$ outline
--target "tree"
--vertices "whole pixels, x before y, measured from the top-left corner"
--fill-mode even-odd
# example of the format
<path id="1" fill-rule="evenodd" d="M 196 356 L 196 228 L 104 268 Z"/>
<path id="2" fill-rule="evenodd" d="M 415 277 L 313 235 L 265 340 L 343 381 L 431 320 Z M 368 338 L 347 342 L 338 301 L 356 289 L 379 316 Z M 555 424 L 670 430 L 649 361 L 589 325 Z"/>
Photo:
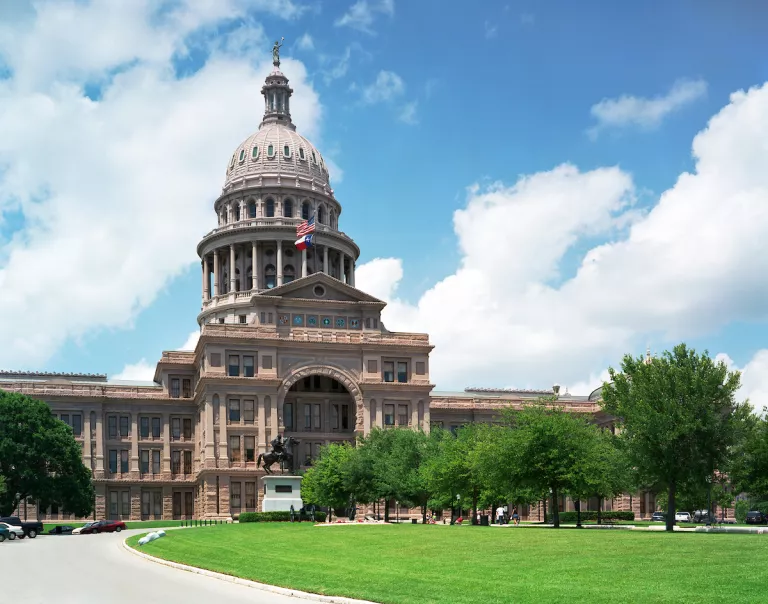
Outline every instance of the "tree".
<path id="1" fill-rule="evenodd" d="M 738 491 L 749 493 L 750 497 L 755 500 L 768 500 L 768 418 L 759 418 L 753 415 L 748 419 L 746 433 L 743 443 L 735 457 L 731 472 L 733 481 Z"/>
<path id="2" fill-rule="evenodd" d="M 321 447 L 320 455 L 311 468 L 307 470 L 303 477 L 301 490 L 303 502 L 308 505 L 315 504 L 328 507 L 331 511 L 330 518 L 334 509 L 347 508 L 352 498 L 348 475 L 351 460 L 355 453 L 353 446 L 348 443 L 334 444 Z"/>
<path id="3" fill-rule="evenodd" d="M 724 363 L 715 363 L 705 352 L 701 355 L 681 344 L 659 358 L 650 361 L 626 355 L 619 371 L 609 368 L 611 382 L 604 385 L 602 394 L 604 410 L 618 417 L 620 435 L 632 464 L 637 470 L 643 482 L 656 484 L 667 491 L 667 531 L 673 530 L 676 493 L 680 487 L 692 490 L 692 485 L 705 485 L 727 462 L 733 446 L 738 442 L 741 426 L 749 412 L 748 406 L 735 403 L 734 395 L 740 384 L 739 372 L 729 372 Z"/>
<path id="4" fill-rule="evenodd" d="M 0 391 L 0 475 L 4 479 L 5 491 L 0 490 L 0 516 L 11 515 L 21 501 L 29 497 L 39 500 L 42 508 L 55 502 L 77 516 L 87 516 L 92 510 L 95 497 L 90 470 L 83 465 L 81 447 L 75 440 L 70 428 L 64 423 L 53 417 L 47 403 L 19 394 Z"/>

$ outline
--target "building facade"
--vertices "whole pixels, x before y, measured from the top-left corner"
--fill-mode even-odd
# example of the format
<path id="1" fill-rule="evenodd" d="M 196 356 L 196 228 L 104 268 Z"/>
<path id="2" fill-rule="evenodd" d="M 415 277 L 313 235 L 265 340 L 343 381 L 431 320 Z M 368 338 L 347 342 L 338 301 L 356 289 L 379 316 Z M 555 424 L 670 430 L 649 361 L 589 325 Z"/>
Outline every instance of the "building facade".
<path id="1" fill-rule="evenodd" d="M 555 391 L 469 390 L 457 393 L 434 393 L 429 374 L 430 343 L 427 334 L 390 332 L 381 321 L 383 302 L 355 288 L 355 269 L 360 250 L 352 238 L 338 229 L 342 207 L 335 197 L 322 154 L 297 132 L 290 115 L 291 89 L 277 62 L 262 88 L 266 106 L 259 130 L 238 146 L 227 163 L 224 186 L 214 205 L 217 226 L 203 237 L 197 249 L 202 265 L 200 337 L 194 351 L 169 351 L 162 354 L 152 382 L 119 382 L 102 375 L 0 372 L 0 388 L 47 401 L 54 415 L 69 425 L 83 450 L 84 464 L 92 470 L 96 492 L 95 517 L 119 519 L 227 518 L 260 508 L 259 457 L 279 433 L 301 441 L 294 453 L 294 470 L 303 470 L 327 443 L 353 440 L 375 427 L 404 426 L 429 430 L 432 425 L 452 429 L 470 422 L 490 421 L 502 406 L 519 406 Z M 563 394 L 559 399 L 570 411 L 590 414 L 599 422 L 608 422 L 594 399 Z M 649 516 L 656 506 L 647 494 L 606 504 Z M 30 500 L 18 510 L 21 516 L 49 519 L 69 519 L 67 511 L 53 507 L 42 511 Z M 313 245 L 300 251 L 296 247 L 297 227 L 314 217 Z M 540 509 L 523 510 L 534 519 Z M 572 509 L 572 502 L 562 501 L 561 508 Z"/>

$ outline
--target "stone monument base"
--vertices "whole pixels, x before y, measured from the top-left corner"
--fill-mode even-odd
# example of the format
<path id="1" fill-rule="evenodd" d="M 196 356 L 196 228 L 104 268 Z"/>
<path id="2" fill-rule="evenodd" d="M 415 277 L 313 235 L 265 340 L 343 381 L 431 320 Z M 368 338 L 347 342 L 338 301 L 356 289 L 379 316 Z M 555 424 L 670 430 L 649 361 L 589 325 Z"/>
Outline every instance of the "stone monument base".
<path id="1" fill-rule="evenodd" d="M 302 477 L 298 476 L 276 475 L 266 475 L 261 478 L 262 484 L 262 493 L 261 512 L 282 511 L 290 511 L 292 505 L 297 514 L 303 506 L 301 495 L 301 485 Z"/>

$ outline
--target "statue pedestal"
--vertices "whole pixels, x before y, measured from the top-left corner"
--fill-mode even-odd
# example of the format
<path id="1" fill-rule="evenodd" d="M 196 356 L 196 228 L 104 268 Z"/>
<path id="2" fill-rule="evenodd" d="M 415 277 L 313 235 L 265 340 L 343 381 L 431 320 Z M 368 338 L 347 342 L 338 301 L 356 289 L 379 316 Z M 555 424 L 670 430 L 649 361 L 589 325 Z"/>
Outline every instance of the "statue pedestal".
<path id="1" fill-rule="evenodd" d="M 289 512 L 292 505 L 297 514 L 303 506 L 301 495 L 301 486 L 302 476 L 276 475 L 267 475 L 262 477 L 262 493 L 261 512 L 284 511 Z"/>

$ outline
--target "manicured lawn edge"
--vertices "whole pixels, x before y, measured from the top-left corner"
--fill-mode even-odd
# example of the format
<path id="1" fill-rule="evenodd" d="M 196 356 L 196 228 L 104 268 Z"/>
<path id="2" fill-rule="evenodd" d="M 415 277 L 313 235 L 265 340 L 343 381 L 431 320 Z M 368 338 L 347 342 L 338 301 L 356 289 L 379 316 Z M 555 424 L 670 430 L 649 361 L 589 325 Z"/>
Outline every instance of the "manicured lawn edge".
<path id="1" fill-rule="evenodd" d="M 133 554 L 152 562 L 173 568 L 217 579 L 276 594 L 332 604 L 378 604 L 367 600 L 361 600 L 338 596 L 329 596 L 280 587 L 257 582 L 184 564 L 174 562 L 153 556 L 140 551 L 127 542 L 131 541 L 135 544 L 142 535 L 126 538 L 122 543 L 124 549 Z"/>

